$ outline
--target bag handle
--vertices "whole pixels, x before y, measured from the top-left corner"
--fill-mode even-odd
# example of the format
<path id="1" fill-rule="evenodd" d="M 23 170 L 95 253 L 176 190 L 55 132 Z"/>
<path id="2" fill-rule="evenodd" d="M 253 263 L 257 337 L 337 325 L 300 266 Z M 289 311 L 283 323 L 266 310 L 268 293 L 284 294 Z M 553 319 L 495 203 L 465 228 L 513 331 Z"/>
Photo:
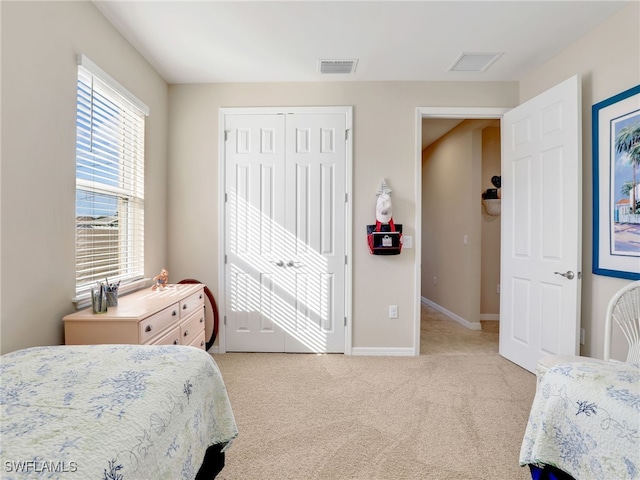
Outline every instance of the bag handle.
<path id="1" fill-rule="evenodd" d="M 395 225 L 392 218 L 389 220 L 390 232 L 396 232 Z M 375 231 L 378 232 L 382 231 L 381 230 L 381 225 L 382 225 L 380 221 L 376 220 L 376 227 Z"/>

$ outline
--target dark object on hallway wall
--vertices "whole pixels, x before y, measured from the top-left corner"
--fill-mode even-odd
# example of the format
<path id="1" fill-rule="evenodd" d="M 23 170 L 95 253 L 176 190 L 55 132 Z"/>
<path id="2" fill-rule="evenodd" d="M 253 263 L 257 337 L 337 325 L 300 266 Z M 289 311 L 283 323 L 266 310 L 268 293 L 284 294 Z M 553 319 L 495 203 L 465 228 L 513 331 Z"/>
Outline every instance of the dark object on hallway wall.
<path id="1" fill-rule="evenodd" d="M 483 193 L 482 196 L 483 199 L 498 199 L 498 193 L 497 189 L 487 189 L 486 192 Z"/>

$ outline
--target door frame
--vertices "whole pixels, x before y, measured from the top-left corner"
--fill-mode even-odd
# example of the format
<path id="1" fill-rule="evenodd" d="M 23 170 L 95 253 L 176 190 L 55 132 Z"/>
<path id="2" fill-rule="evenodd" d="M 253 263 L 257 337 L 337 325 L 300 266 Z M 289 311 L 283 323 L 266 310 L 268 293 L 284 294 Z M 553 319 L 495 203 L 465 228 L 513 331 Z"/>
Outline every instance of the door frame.
<path id="1" fill-rule="evenodd" d="M 218 347 L 214 346 L 209 350 L 213 353 L 226 353 L 225 329 L 226 315 L 225 253 L 226 249 L 224 230 L 226 221 L 225 214 L 226 199 L 225 184 L 226 179 L 225 136 L 225 115 L 280 114 L 292 113 L 297 114 L 344 114 L 346 118 L 346 129 L 347 135 L 345 153 L 346 157 L 345 182 L 346 193 L 345 206 L 345 223 L 344 227 L 345 241 L 345 341 L 344 355 L 352 355 L 352 272 L 353 258 L 352 254 L 353 164 L 353 106 L 281 107 L 219 107 L 218 122 L 218 177 L 217 186 L 218 190 L 217 199 L 218 207 L 217 211 L 218 219 L 217 225 L 218 277 L 218 305 L 220 313 L 220 320 L 218 334 Z"/>
<path id="2" fill-rule="evenodd" d="M 416 214 L 415 221 L 415 240 L 414 244 L 415 254 L 414 274 L 415 278 L 415 297 L 414 304 L 415 308 L 414 323 L 414 342 L 413 349 L 415 357 L 420 355 L 421 306 L 421 270 L 422 258 L 421 253 L 422 233 L 422 118 L 491 119 L 498 119 L 502 122 L 503 115 L 516 106 L 512 107 L 417 107 L 415 121 L 416 130 L 415 161 L 415 181 L 416 201 L 415 210 Z"/>

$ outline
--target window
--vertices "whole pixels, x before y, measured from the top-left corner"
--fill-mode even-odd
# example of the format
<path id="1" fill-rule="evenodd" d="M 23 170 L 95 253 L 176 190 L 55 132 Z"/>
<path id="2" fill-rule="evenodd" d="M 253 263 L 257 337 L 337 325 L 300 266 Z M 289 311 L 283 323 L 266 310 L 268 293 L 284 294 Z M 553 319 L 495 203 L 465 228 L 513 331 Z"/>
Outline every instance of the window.
<path id="1" fill-rule="evenodd" d="M 144 274 L 144 150 L 145 116 L 149 114 L 147 107 L 130 94 L 126 90 L 83 55 L 78 55 L 76 163 L 76 298 L 84 297 L 95 284 L 106 279 L 111 283 L 119 281 L 125 283 L 143 278 Z"/>

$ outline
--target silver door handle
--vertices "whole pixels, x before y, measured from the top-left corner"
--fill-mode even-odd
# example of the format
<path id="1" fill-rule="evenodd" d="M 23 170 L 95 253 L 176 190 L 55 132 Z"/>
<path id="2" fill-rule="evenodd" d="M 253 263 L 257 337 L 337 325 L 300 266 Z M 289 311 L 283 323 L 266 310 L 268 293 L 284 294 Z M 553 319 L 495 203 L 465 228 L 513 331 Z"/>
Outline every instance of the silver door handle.
<path id="1" fill-rule="evenodd" d="M 282 260 L 274 261 L 273 260 L 269 262 L 272 263 L 279 267 L 280 267 L 284 266 L 284 262 Z"/>
<path id="2" fill-rule="evenodd" d="M 301 264 L 301 262 L 297 262 L 292 260 L 289 260 L 287 264 L 288 267 L 299 267 Z"/>
<path id="3" fill-rule="evenodd" d="M 568 280 L 572 280 L 575 276 L 574 272 L 570 271 L 565 272 L 567 273 L 555 272 L 553 273 L 559 275 L 560 275 L 568 279 Z"/>

